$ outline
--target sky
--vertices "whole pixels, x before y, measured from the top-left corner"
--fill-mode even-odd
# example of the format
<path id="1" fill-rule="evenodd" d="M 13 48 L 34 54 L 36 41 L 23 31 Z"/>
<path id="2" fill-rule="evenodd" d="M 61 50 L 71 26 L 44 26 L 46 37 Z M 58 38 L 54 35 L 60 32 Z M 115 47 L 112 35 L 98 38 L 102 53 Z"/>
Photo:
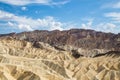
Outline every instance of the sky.
<path id="1" fill-rule="evenodd" d="M 98 31 L 116 33 L 120 33 L 120 0 L 0 0 L 0 34 L 15 32 L 17 33 L 25 31 L 42 30 L 67 30 L 75 28 L 82 29 L 92 29 Z"/>

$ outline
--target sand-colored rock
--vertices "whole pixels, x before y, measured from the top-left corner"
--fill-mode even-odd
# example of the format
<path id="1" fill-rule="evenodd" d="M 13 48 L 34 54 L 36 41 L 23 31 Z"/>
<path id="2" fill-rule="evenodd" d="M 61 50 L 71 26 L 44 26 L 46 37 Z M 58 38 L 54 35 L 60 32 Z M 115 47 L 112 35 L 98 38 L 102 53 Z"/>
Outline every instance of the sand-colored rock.
<path id="1" fill-rule="evenodd" d="M 37 48 L 33 46 L 33 44 L 29 42 L 20 40 L 8 39 L 0 39 L 0 80 L 120 80 L 120 59 L 119 55 L 120 53 L 115 54 L 115 53 L 108 54 L 100 56 L 94 57 L 94 58 L 82 56 L 83 57 L 76 58 L 72 55 L 70 51 L 65 50 L 65 51 L 56 49 L 52 46 L 49 45 L 45 43 L 45 44 L 40 42 L 40 43 L 42 47 Z"/>

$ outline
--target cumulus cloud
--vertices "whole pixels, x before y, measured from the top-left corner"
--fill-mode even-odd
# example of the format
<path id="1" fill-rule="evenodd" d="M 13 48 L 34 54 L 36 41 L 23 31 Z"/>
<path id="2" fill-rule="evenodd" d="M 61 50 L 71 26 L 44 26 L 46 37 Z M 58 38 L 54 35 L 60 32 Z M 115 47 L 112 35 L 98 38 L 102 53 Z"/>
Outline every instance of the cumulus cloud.
<path id="1" fill-rule="evenodd" d="M 21 16 L 17 16 L 11 13 L 6 12 L 4 11 L 0 11 L 0 20 L 6 22 L 8 26 L 12 26 L 16 27 L 21 30 L 26 31 L 38 29 L 43 28 L 47 28 L 48 30 L 52 30 L 56 29 L 63 30 L 62 25 L 63 27 L 63 23 L 60 22 L 53 17 L 52 16 L 48 16 L 42 19 L 38 18 L 40 19 L 34 19 Z"/>
<path id="2" fill-rule="evenodd" d="M 119 26 L 116 25 L 116 24 L 108 22 L 101 22 L 97 24 L 93 24 L 95 20 L 93 19 L 88 19 L 90 18 L 84 20 L 87 22 L 81 24 L 81 28 L 86 29 L 90 29 L 100 31 L 107 32 L 111 32 L 118 33 L 120 29 Z"/>
<path id="3" fill-rule="evenodd" d="M 118 12 L 109 12 L 111 13 L 107 13 L 103 14 L 105 15 L 105 17 L 111 18 L 114 22 L 118 22 L 119 24 L 120 20 L 120 13 Z"/>
<path id="4" fill-rule="evenodd" d="M 6 30 L 9 26 L 9 30 L 11 28 L 12 30 L 25 31 L 30 31 L 38 29 L 42 29 L 53 30 L 57 29 L 60 30 L 67 30 L 65 29 L 76 28 L 74 27 L 78 28 L 91 29 L 100 31 L 109 32 L 114 32 L 116 33 L 120 31 L 119 25 L 118 27 L 116 24 L 115 24 L 107 22 L 109 23 L 102 23 L 102 22 L 95 25 L 93 23 L 95 22 L 92 22 L 96 20 L 92 19 L 87 19 L 84 23 L 78 24 L 80 23 L 65 23 L 65 22 L 63 23 L 58 20 L 55 18 L 51 16 L 47 16 L 41 19 L 42 18 L 34 19 L 23 16 L 18 16 L 14 14 L 4 11 L 0 10 L 0 21 L 4 22 L 5 23 L 0 23 L 0 26 L 2 26 L 6 27 Z M 113 14 L 115 15 L 111 14 L 106 14 L 106 17 L 118 17 L 120 16 Z"/>
<path id="5" fill-rule="evenodd" d="M 81 24 L 81 28 L 86 29 L 92 29 L 93 19 L 83 19 L 87 22 Z"/>
<path id="6" fill-rule="evenodd" d="M 115 24 L 111 23 L 101 23 L 97 25 L 96 26 L 96 30 L 106 32 L 115 32 L 116 34 L 115 29 L 117 26 Z"/>
<path id="7" fill-rule="evenodd" d="M 20 29 L 32 31 L 33 30 L 30 26 L 30 25 L 23 24 L 19 24 L 18 27 Z"/>
<path id="8" fill-rule="evenodd" d="M 1 11 L 0 9 L 0 19 L 3 20 L 9 20 L 13 18 L 14 17 L 16 17 L 14 15 L 7 12 Z"/>
<path id="9" fill-rule="evenodd" d="M 32 4 L 36 4 L 37 2 L 37 4 L 50 5 L 62 5 L 67 3 L 71 0 L 63 0 L 59 1 L 49 0 L 0 0 L 0 2 L 3 2 L 8 4 L 21 6 L 24 5 Z"/>
<path id="10" fill-rule="evenodd" d="M 54 17 L 48 16 L 43 19 L 37 19 L 38 22 L 40 26 L 49 27 L 49 30 L 53 30 L 58 29 L 59 30 L 63 30 L 62 25 L 63 27 L 63 23 L 60 22 L 55 20 Z"/>

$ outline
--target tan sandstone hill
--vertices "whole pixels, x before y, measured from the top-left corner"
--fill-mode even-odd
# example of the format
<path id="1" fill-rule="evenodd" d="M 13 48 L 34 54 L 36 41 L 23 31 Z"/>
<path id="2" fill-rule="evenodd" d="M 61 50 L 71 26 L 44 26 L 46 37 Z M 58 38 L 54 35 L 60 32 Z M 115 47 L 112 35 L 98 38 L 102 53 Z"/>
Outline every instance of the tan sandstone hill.
<path id="1" fill-rule="evenodd" d="M 98 54 L 93 57 L 85 56 L 79 53 L 78 50 L 73 49 L 71 46 L 65 45 L 65 46 L 61 48 L 61 46 L 51 46 L 50 44 L 42 42 L 37 42 L 33 43 L 22 40 L 18 40 L 11 38 L 2 38 L 4 39 L 0 39 L 0 80 L 120 80 L 120 52 L 118 51 L 110 51 L 106 53 Z M 86 51 L 82 49 L 79 50 L 84 52 Z M 72 50 L 67 50 L 70 49 Z"/>

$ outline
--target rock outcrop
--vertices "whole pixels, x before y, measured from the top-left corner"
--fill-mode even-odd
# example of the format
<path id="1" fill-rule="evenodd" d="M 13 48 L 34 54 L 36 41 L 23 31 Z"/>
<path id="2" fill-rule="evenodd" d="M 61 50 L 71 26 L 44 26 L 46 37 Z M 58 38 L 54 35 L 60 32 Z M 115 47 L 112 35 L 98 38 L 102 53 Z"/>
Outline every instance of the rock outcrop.
<path id="1" fill-rule="evenodd" d="M 111 51 L 105 54 L 100 54 L 96 56 L 94 56 L 94 58 L 84 56 L 79 54 L 80 53 L 76 50 L 72 50 L 73 48 L 71 50 L 73 51 L 68 50 L 64 48 L 64 50 L 59 49 L 49 44 L 41 42 L 36 42 L 32 43 L 27 41 L 22 40 L 18 40 L 11 38 L 2 38 L 4 39 L 0 39 L 0 79 L 3 80 L 120 80 L 120 52 L 118 51 Z"/>
<path id="2" fill-rule="evenodd" d="M 120 33 L 116 34 L 111 33 L 97 32 L 93 30 L 75 29 L 70 29 L 72 30 L 61 31 L 57 30 L 51 31 L 45 31 L 47 30 L 41 31 L 37 30 L 30 32 L 15 33 L 5 34 L 1 34 L 0 37 L 0 80 L 120 80 Z"/>
<path id="3" fill-rule="evenodd" d="M 54 47 L 55 48 L 59 50 L 65 51 L 68 50 L 66 51 L 71 51 L 76 50 L 76 52 L 77 52 L 81 55 L 83 55 L 87 57 L 93 57 L 99 54 L 103 54 L 108 52 L 111 51 L 120 51 L 120 33 L 116 34 L 110 33 L 98 32 L 93 30 L 77 29 L 72 29 L 70 30 L 61 31 L 57 30 L 52 31 L 42 30 L 37 30 L 30 32 L 14 33 L 4 35 L 3 34 L 0 38 L 9 37 L 11 37 L 18 40 L 23 40 L 27 41 L 32 42 L 35 47 L 37 48 L 42 47 L 42 44 L 39 44 L 40 42 L 49 44 L 49 45 Z"/>

